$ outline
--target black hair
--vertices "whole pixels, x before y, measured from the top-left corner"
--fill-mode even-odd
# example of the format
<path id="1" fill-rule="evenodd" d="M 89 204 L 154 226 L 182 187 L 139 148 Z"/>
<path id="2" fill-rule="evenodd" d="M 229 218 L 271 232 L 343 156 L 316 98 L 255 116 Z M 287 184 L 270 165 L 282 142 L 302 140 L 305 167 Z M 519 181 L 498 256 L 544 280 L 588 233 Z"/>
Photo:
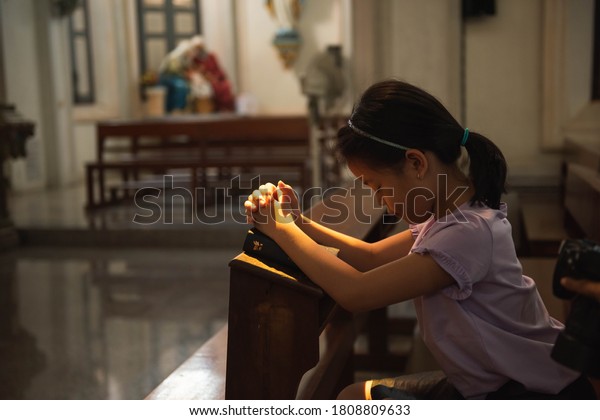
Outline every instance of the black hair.
<path id="1" fill-rule="evenodd" d="M 465 130 L 441 103 L 435 97 L 421 89 L 408 83 L 397 80 L 386 80 L 373 85 L 366 90 L 354 108 L 351 118 L 352 126 L 371 135 L 410 148 L 433 152 L 443 163 L 450 164 L 457 162 L 461 154 L 461 144 Z M 490 140 L 481 134 L 470 131 L 465 146 L 469 156 L 469 177 L 476 190 L 470 204 L 483 204 L 495 209 L 499 208 L 501 195 L 505 190 L 507 168 L 505 159 L 499 148 Z M 337 152 L 342 161 L 346 161 L 355 159 L 374 167 L 395 168 L 404 162 L 405 151 L 379 142 L 360 134 L 348 126 L 343 126 L 338 132 Z"/>

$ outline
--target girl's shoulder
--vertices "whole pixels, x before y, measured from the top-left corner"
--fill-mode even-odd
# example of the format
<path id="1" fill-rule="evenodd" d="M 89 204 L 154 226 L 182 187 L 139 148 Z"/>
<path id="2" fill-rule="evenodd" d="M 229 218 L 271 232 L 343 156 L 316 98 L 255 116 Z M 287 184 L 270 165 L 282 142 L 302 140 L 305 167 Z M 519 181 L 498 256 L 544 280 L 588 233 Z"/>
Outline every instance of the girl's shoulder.
<path id="1" fill-rule="evenodd" d="M 507 215 L 507 206 L 505 202 L 501 203 L 499 209 L 493 209 L 484 205 L 476 204 L 471 205 L 471 203 L 467 202 L 460 206 L 453 212 L 446 215 L 438 219 L 437 222 L 446 224 L 453 223 L 466 223 L 477 220 L 482 220 L 492 224 L 497 221 L 506 219 Z"/>
<path id="2" fill-rule="evenodd" d="M 486 206 L 475 204 L 465 203 L 458 207 L 455 211 L 437 219 L 434 223 L 439 228 L 443 228 L 453 226 L 457 226 L 466 230 L 486 228 L 492 231 L 494 225 L 498 223 L 504 224 L 507 223 L 507 207 L 506 203 L 501 203 L 499 209 L 493 209 Z"/>
<path id="3" fill-rule="evenodd" d="M 420 236 L 423 238 L 436 235 L 440 232 L 473 236 L 478 236 L 489 237 L 494 229 L 495 223 L 507 224 L 507 207 L 505 203 L 501 203 L 500 209 L 492 209 L 486 206 L 476 205 L 470 205 L 470 203 L 465 203 L 457 208 L 455 211 L 437 219 L 432 218 L 423 223 L 410 225 L 411 230 L 415 239 Z"/>

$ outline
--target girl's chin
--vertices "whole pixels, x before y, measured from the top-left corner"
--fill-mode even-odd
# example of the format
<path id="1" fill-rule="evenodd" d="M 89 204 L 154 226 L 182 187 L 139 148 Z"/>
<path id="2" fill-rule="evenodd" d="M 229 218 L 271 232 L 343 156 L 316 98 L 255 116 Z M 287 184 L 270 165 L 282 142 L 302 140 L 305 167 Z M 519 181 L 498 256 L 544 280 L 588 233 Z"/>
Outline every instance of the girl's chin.
<path id="1" fill-rule="evenodd" d="M 391 215 L 393 215 L 400 220 L 406 220 L 406 215 L 401 211 L 396 211 L 392 210 L 389 206 L 386 205 L 386 212 Z"/>

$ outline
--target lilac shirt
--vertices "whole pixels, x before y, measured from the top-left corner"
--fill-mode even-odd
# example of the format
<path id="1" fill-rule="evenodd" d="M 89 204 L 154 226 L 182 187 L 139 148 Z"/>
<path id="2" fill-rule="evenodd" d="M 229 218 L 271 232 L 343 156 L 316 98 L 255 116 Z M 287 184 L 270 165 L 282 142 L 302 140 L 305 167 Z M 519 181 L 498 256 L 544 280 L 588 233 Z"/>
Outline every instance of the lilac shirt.
<path id="1" fill-rule="evenodd" d="M 550 354 L 557 335 L 563 325 L 549 316 L 532 279 L 523 275 L 521 266 L 516 255 L 511 235 L 511 226 L 506 217 L 506 204 L 502 204 L 499 210 L 465 204 L 459 207 L 460 211 L 438 220 L 432 218 L 423 223 L 410 226 L 415 242 L 410 252 L 431 255 L 438 264 L 454 278 L 454 284 L 435 293 L 414 299 L 418 321 L 423 339 L 453 385 L 467 398 L 484 398 L 487 393 L 497 390 L 510 379 L 520 382 L 532 391 L 555 394 L 578 377 L 578 373 L 563 367 L 551 359 Z"/>

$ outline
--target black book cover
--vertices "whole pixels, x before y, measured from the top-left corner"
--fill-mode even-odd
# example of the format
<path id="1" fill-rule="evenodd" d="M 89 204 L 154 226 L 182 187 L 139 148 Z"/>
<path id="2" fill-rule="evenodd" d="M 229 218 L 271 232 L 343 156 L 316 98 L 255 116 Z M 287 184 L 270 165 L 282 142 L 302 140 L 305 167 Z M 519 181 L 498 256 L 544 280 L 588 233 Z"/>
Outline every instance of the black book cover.
<path id="1" fill-rule="evenodd" d="M 261 260 L 269 261 L 297 271 L 301 271 L 298 267 L 273 239 L 261 232 L 255 228 L 251 228 L 247 234 L 243 246 L 243 251 L 247 254 Z"/>

